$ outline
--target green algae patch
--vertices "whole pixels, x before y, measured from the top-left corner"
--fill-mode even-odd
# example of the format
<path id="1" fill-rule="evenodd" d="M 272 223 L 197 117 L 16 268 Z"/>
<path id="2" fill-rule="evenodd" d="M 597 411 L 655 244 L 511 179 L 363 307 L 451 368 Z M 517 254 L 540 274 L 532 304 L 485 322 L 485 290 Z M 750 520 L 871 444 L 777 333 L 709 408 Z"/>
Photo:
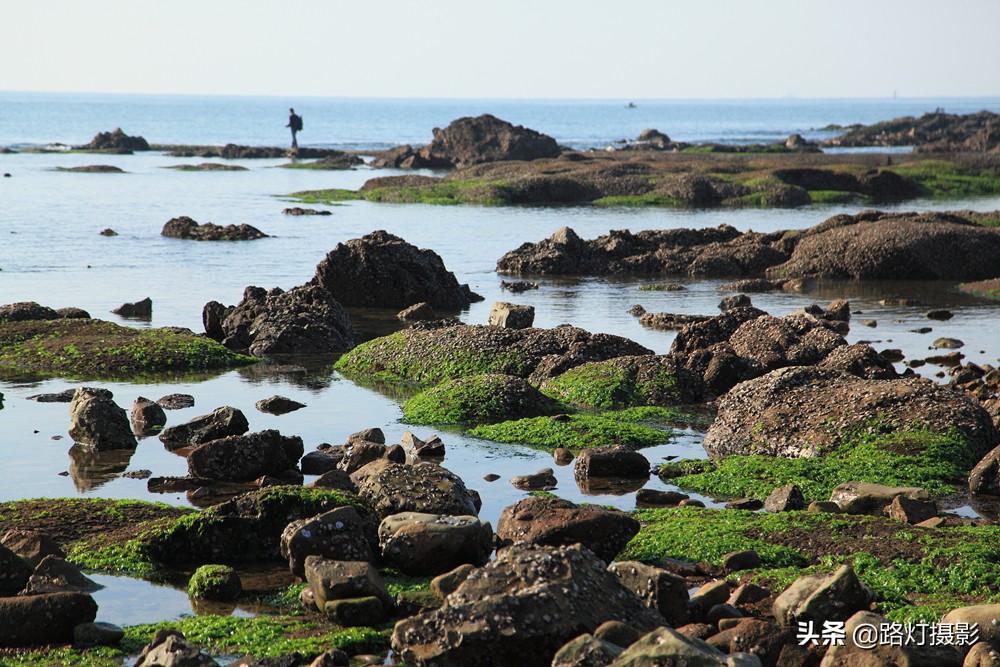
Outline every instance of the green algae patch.
<path id="1" fill-rule="evenodd" d="M 248 168 L 242 166 L 222 163 L 203 163 L 199 164 L 192 164 L 172 165 L 163 168 L 189 172 L 216 171 L 248 171 Z"/>
<path id="2" fill-rule="evenodd" d="M 959 286 L 961 290 L 989 298 L 1000 299 L 1000 279 L 987 280 L 968 283 L 964 283 Z"/>
<path id="3" fill-rule="evenodd" d="M 59 648 L 44 648 L 22 649 L 0 656 L 0 667 L 46 667 L 61 666 L 86 667 L 122 667 L 127 656 L 138 654 L 145 645 L 126 638 L 119 647 L 97 647 L 85 649 Z"/>
<path id="4" fill-rule="evenodd" d="M 406 330 L 365 342 L 343 355 L 333 368 L 346 374 L 357 374 L 375 380 L 431 386 L 448 379 L 490 373 L 499 373 L 520 376 L 527 375 L 533 366 L 527 354 L 515 349 L 486 354 L 481 351 L 465 346 L 461 337 L 443 338 L 415 335 Z"/>
<path id="5" fill-rule="evenodd" d="M 513 419 L 551 415 L 566 412 L 566 408 L 557 401 L 545 396 L 525 380 L 514 376 L 499 374 L 484 374 L 444 381 L 438 385 L 414 396 L 403 404 L 403 421 L 412 424 L 474 424 L 494 423 Z"/>
<path id="6" fill-rule="evenodd" d="M 945 160 L 922 160 L 893 167 L 891 170 L 916 182 L 925 196 L 942 199 L 992 195 L 1000 193 L 1000 169 L 993 167 L 981 167 L 963 164 Z"/>
<path id="7" fill-rule="evenodd" d="M 213 565 L 200 566 L 192 575 L 188 583 L 187 592 L 190 597 L 211 600 L 233 600 L 241 594 L 238 577 L 233 568 L 223 565 Z"/>
<path id="8" fill-rule="evenodd" d="M 363 199 L 360 192 L 346 189 L 324 189 L 320 190 L 301 191 L 282 196 L 281 199 L 311 204 L 330 204 L 339 202 L 359 200 Z"/>
<path id="9" fill-rule="evenodd" d="M 586 408 L 615 409 L 642 406 L 669 406 L 696 402 L 698 392 L 694 382 L 685 382 L 685 371 L 676 369 L 668 358 L 653 355 L 614 358 L 606 361 L 591 362 L 572 368 L 543 384 L 542 392 L 556 399 Z"/>
<path id="10" fill-rule="evenodd" d="M 918 486 L 937 496 L 949 495 L 966 482 L 968 472 L 976 462 L 972 448 L 958 432 L 941 434 L 923 430 L 907 430 L 890 433 L 857 433 L 846 438 L 844 443 L 832 452 L 821 457 L 792 459 L 760 455 L 730 456 L 720 460 L 686 460 L 661 465 L 657 470 L 658 475 L 681 488 L 720 498 L 746 497 L 764 499 L 776 488 L 793 483 L 799 486 L 806 499 L 826 500 L 837 485 L 849 481 L 860 481 L 895 486 Z"/>
<path id="11" fill-rule="evenodd" d="M 185 330 L 161 329 L 138 329 L 96 319 L 61 319 L 57 320 L 37 320 L 0 323 L 0 367 L 22 371 L 35 371 L 86 378 L 107 378 L 126 379 L 142 377 L 154 373 L 233 368 L 255 363 L 253 358 L 235 353 L 210 339 L 197 336 Z"/>
<path id="12" fill-rule="evenodd" d="M 272 658 L 298 652 L 308 661 L 332 648 L 339 648 L 351 654 L 380 652 L 386 650 L 389 644 L 387 632 L 368 627 L 344 628 L 334 625 L 322 617 L 276 616 L 248 618 L 206 615 L 155 624 L 139 625 L 126 628 L 126 641 L 131 640 L 141 646 L 149 642 L 158 629 L 173 628 L 183 633 L 188 639 L 215 655 L 252 655 L 257 658 Z"/>
<path id="13" fill-rule="evenodd" d="M 1000 575 L 1000 526 L 967 526 L 943 528 L 921 528 L 878 517 L 802 512 L 786 512 L 775 514 L 693 508 L 678 508 L 662 510 L 640 510 L 633 514 L 642 524 L 640 532 L 619 555 L 619 559 L 659 563 L 665 556 L 690 562 L 706 562 L 721 566 L 722 557 L 729 552 L 753 548 L 763 560 L 761 569 L 741 574 L 741 580 L 754 580 L 778 592 L 803 575 L 831 572 L 842 564 L 852 564 L 861 580 L 873 591 L 880 611 L 895 621 L 937 621 L 943 612 L 959 606 L 1000 601 L 995 583 Z"/>
<path id="14" fill-rule="evenodd" d="M 170 525 L 181 517 L 197 514 L 193 510 L 163 504 L 134 500 L 116 500 L 77 498 L 46 499 L 45 498 L 0 503 L 0 534 L 12 529 L 38 530 L 51 536 L 65 551 L 69 560 L 87 572 L 114 574 L 126 574 L 148 578 L 157 574 L 159 568 L 152 558 L 143 538 L 151 532 Z"/>
<path id="15" fill-rule="evenodd" d="M 482 425 L 468 431 L 468 435 L 498 442 L 525 445 L 550 451 L 560 447 L 565 447 L 575 452 L 588 448 L 619 445 L 635 450 L 671 442 L 675 434 L 666 426 L 681 419 L 676 411 L 661 408 L 645 407 L 593 414 L 563 415 L 556 419 L 549 417 L 529 418 L 489 425 Z"/>
<path id="16" fill-rule="evenodd" d="M 823 205 L 844 204 L 865 204 L 872 203 L 872 198 L 859 192 L 831 190 L 810 190 L 808 192 L 811 203 Z"/>

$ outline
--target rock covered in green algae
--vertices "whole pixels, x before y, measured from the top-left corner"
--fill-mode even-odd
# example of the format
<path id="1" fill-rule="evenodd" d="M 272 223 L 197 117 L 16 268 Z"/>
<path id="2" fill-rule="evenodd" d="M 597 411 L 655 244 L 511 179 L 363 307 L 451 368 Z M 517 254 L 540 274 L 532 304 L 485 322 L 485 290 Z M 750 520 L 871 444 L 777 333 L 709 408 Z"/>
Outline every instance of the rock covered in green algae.
<path id="1" fill-rule="evenodd" d="M 474 424 L 493 423 L 508 420 L 557 414 L 564 411 L 563 406 L 556 401 L 542 394 L 539 390 L 522 378 L 498 373 L 489 373 L 444 381 L 438 385 L 413 397 L 403 404 L 403 421 L 414 424 Z"/>

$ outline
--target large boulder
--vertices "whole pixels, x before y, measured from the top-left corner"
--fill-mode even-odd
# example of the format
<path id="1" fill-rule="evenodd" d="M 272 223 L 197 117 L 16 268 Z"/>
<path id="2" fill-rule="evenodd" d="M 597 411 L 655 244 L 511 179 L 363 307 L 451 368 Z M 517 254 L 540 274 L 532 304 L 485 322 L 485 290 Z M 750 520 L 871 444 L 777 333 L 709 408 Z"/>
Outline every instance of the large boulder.
<path id="1" fill-rule="evenodd" d="M 187 640 L 181 632 L 168 628 L 158 630 L 151 643 L 143 648 L 135 663 L 135 667 L 219 667 L 217 662 L 206 653 L 197 645 Z"/>
<path id="2" fill-rule="evenodd" d="M 360 238 L 338 244 L 319 264 L 311 284 L 321 286 L 330 292 L 337 301 L 346 306 L 402 309 L 424 301 L 438 311 L 457 311 L 468 307 L 472 301 L 483 300 L 465 285 L 460 285 L 454 275 L 447 270 L 441 257 L 430 249 L 420 249 L 385 231 L 379 230 Z"/>
<path id="3" fill-rule="evenodd" d="M 349 318 L 340 303 L 325 288 L 315 285 L 294 287 L 286 292 L 277 287 L 267 291 L 259 287 L 250 286 L 245 289 L 243 299 L 237 306 L 228 308 L 214 301 L 207 304 L 202 312 L 207 334 L 232 349 L 247 350 L 255 356 L 283 353 L 314 354 L 343 352 L 355 346 L 356 335 Z"/>
<path id="4" fill-rule="evenodd" d="M 609 569 L 618 576 L 624 586 L 638 595 L 647 606 L 658 611 L 672 627 L 680 627 L 688 622 L 689 614 L 688 606 L 689 602 L 688 585 L 684 578 L 660 568 L 635 561 L 623 561 L 612 564 Z"/>
<path id="5" fill-rule="evenodd" d="M 383 559 L 390 566 L 408 575 L 435 575 L 444 573 L 464 564 L 481 565 L 485 563 L 493 549 L 493 532 L 489 523 L 481 521 L 476 516 L 456 516 L 409 512 L 387 516 L 379 526 L 379 536 Z"/>
<path id="6" fill-rule="evenodd" d="M 461 479 L 453 473 L 433 463 L 421 463 L 414 465 L 395 463 L 386 463 L 381 468 L 358 483 L 360 498 L 368 503 L 382 519 L 401 512 L 416 512 L 453 515 L 476 515 L 478 512 L 472 497 Z"/>
<path id="7" fill-rule="evenodd" d="M 620 356 L 653 354 L 650 350 L 628 339 L 607 334 L 595 334 L 567 325 L 546 329 L 506 329 L 497 327 L 458 325 L 425 330 L 409 329 L 367 342 L 342 357 L 336 365 L 338 369 L 365 374 L 377 374 L 386 378 L 424 384 L 437 383 L 443 380 L 485 373 L 501 373 L 528 378 L 535 384 L 587 362 L 604 360 Z"/>
<path id="8" fill-rule="evenodd" d="M 195 447 L 187 457 L 189 474 L 194 477 L 236 482 L 254 480 L 265 475 L 277 476 L 290 469 L 295 468 L 304 451 L 302 439 L 298 436 L 282 436 L 277 430 L 270 429 L 250 434 L 229 436 L 207 442 Z"/>
<path id="9" fill-rule="evenodd" d="M 996 268 L 1000 260 L 1000 229 L 981 225 L 958 213 L 932 212 L 919 214 L 866 211 L 853 216 L 838 215 L 803 233 L 788 261 L 768 269 L 768 275 L 776 277 L 806 277 L 871 280 L 876 279 L 894 279 L 972 281 L 996 277 Z"/>
<path id="10" fill-rule="evenodd" d="M 245 434 L 249 429 L 249 423 L 241 411 L 233 407 L 223 406 L 206 415 L 199 416 L 182 424 L 166 428 L 161 433 L 159 438 L 167 448 L 171 450 L 189 446 L 195 446 L 227 436 Z"/>
<path id="11" fill-rule="evenodd" d="M 956 640 L 956 645 L 949 645 L 947 641 L 936 642 L 929 633 L 924 639 L 919 632 L 913 635 L 888 635 L 881 629 L 893 626 L 885 617 L 863 610 L 851 615 L 843 625 L 843 643 L 832 642 L 819 667 L 859 667 L 881 665 L 920 667 L 977 667 L 980 663 L 964 661 L 962 653 L 967 647 Z M 822 623 L 814 623 L 812 632 L 816 634 L 822 633 Z M 878 630 L 876 638 L 872 636 L 871 630 Z M 949 622 L 946 616 L 942 623 Z"/>
<path id="12" fill-rule="evenodd" d="M 89 594 L 74 592 L 65 592 L 15 597 L 0 597 L 0 647 L 12 647 L 54 644 L 67 644 L 72 642 L 74 626 L 95 620 L 98 605 Z"/>
<path id="13" fill-rule="evenodd" d="M 304 577 L 304 566 L 306 558 L 312 554 L 335 560 L 374 562 L 374 555 L 365 535 L 366 522 L 352 506 L 343 506 L 311 518 L 290 522 L 282 533 L 280 550 L 282 557 L 288 558 L 291 573 L 299 577 Z"/>
<path id="14" fill-rule="evenodd" d="M 555 653 L 567 642 L 583 633 L 591 633 L 605 621 L 621 621 L 643 631 L 651 630 L 664 622 L 659 614 L 645 606 L 637 596 L 623 587 L 616 576 L 607 570 L 604 562 L 579 545 L 558 548 L 522 545 L 501 551 L 495 560 L 473 571 L 445 600 L 442 608 L 403 620 L 396 624 L 392 637 L 393 649 L 404 664 L 452 666 L 462 665 L 548 667 Z"/>
<path id="15" fill-rule="evenodd" d="M 1000 115 L 989 111 L 958 115 L 938 110 L 924 114 L 918 118 L 904 117 L 881 122 L 872 125 L 851 127 L 846 133 L 828 141 L 828 145 L 849 147 L 862 146 L 913 146 L 917 152 L 995 152 L 1000 144 Z"/>
<path id="16" fill-rule="evenodd" d="M 969 489 L 974 494 L 1000 496 L 1000 445 L 992 450 L 977 463 L 969 474 Z"/>
<path id="17" fill-rule="evenodd" d="M 69 433 L 74 442 L 91 447 L 96 450 L 133 449 L 137 447 L 137 441 L 133 432 L 126 412 L 113 401 L 111 393 L 107 390 L 84 387 L 80 387 L 75 392 L 69 407 L 71 422 Z"/>
<path id="18" fill-rule="evenodd" d="M 51 308 L 41 305 L 36 302 L 17 302 L 0 306 L 0 322 L 10 322 L 44 320 L 55 320 L 63 317 L 59 312 Z"/>
<path id="19" fill-rule="evenodd" d="M 364 598 L 369 596 L 377 598 L 382 604 L 385 611 L 392 609 L 392 602 L 384 583 L 376 568 L 368 561 L 349 561 L 328 559 L 316 555 L 307 557 L 304 565 L 305 577 L 313 594 L 316 605 L 321 611 L 330 602 L 335 600 Z"/>
<path id="20" fill-rule="evenodd" d="M 794 458 L 818 456 L 836 446 L 842 433 L 864 429 L 877 419 L 901 429 L 920 425 L 936 434 L 956 431 L 967 439 L 971 455 L 980 457 L 994 447 L 1000 438 L 987 412 L 974 401 L 962 394 L 923 379 L 869 380 L 841 371 L 804 367 L 788 367 L 738 385 L 718 400 L 718 415 L 705 437 L 704 446 L 713 458 L 737 454 L 761 454 Z"/>
<path id="21" fill-rule="evenodd" d="M 445 162 L 457 168 L 487 162 L 513 160 L 529 160 L 559 157 L 561 150 L 553 138 L 522 126 L 517 126 L 488 114 L 475 117 L 465 117 L 455 120 L 444 129 L 434 128 L 433 133 L 434 139 L 425 151 L 431 160 Z"/>
<path id="22" fill-rule="evenodd" d="M 772 610 L 775 620 L 783 627 L 794 627 L 801 622 L 807 623 L 811 621 L 821 627 L 824 622 L 845 621 L 856 612 L 867 610 L 873 599 L 872 593 L 857 577 L 850 565 L 843 565 L 833 573 L 822 575 L 810 575 L 798 578 L 774 600 Z"/>
<path id="23" fill-rule="evenodd" d="M 603 560 L 610 562 L 639 531 L 639 523 L 627 513 L 594 505 L 577 505 L 569 501 L 554 497 L 528 497 L 504 509 L 498 522 L 496 532 L 502 544 L 514 544 L 522 542 L 555 547 L 581 543 Z"/>

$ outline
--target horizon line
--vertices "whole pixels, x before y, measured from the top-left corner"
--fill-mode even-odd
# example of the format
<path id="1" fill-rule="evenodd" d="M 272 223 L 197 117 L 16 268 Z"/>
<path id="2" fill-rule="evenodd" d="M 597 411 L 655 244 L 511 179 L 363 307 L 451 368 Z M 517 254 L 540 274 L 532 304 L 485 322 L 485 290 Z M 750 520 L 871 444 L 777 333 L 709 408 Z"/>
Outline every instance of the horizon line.
<path id="1" fill-rule="evenodd" d="M 208 93 L 172 92 L 75 91 L 29 90 L 5 90 L 0 90 L 0 95 L 34 94 L 43 95 L 84 95 L 107 96 L 237 98 L 312 99 L 361 101 L 366 100 L 395 101 L 427 101 L 458 102 L 462 101 L 517 102 L 676 102 L 782 101 L 877 100 L 881 101 L 901 100 L 996 99 L 1000 100 L 1000 93 L 972 95 L 927 95 L 901 96 L 894 94 L 882 96 L 840 96 L 818 97 L 790 95 L 767 97 L 617 97 L 516 97 L 400 96 L 373 95 L 363 96 L 341 95 L 296 95 L 269 93 Z"/>

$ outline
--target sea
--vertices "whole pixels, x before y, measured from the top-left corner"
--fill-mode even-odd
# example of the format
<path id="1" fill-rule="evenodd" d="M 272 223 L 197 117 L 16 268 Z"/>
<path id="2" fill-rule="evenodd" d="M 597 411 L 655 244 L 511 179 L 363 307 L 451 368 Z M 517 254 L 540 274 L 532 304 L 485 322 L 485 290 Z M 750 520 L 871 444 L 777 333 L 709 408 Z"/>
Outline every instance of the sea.
<path id="1" fill-rule="evenodd" d="M 0 222 L 0 303 L 35 301 L 50 307 L 80 306 L 97 317 L 136 327 L 180 326 L 203 332 L 201 311 L 207 301 L 237 304 L 247 286 L 291 288 L 309 281 L 318 262 L 338 244 L 381 228 L 439 254 L 458 279 L 486 298 L 460 314 L 465 323 L 484 324 L 496 300 L 534 305 L 536 326 L 572 325 L 631 338 L 659 353 L 669 351 L 673 333 L 645 329 L 626 311 L 637 303 L 654 312 L 718 313 L 721 280 L 674 279 L 684 291 L 642 291 L 662 278 L 583 277 L 537 278 L 539 289 L 514 295 L 501 289 L 496 259 L 525 242 L 540 241 L 566 225 L 587 239 L 618 229 L 704 228 L 727 224 L 742 230 L 766 231 L 807 228 L 837 214 L 859 212 L 859 205 L 817 205 L 788 210 L 611 208 L 587 206 L 463 207 L 352 202 L 320 207 L 332 216 L 283 216 L 290 192 L 325 188 L 358 188 L 371 177 L 402 173 L 363 166 L 347 171 L 285 169 L 288 159 L 238 160 L 169 157 L 160 150 L 121 156 L 67 152 L 66 147 L 87 143 L 95 134 L 120 128 L 153 144 L 287 146 L 291 138 L 285 126 L 290 106 L 305 119 L 299 146 L 355 150 L 365 154 L 402 144 L 424 144 L 454 119 L 486 113 L 547 134 L 568 148 L 605 150 L 652 127 L 682 142 L 774 143 L 796 132 L 813 141 L 834 137 L 842 127 L 943 110 L 950 113 L 1000 112 L 1000 98 L 693 100 L 473 100 L 154 96 L 0 92 L 0 150 Z M 326 359 L 290 373 L 284 360 L 226 373 L 158 377 L 138 382 L 86 382 L 110 389 L 125 409 L 137 398 L 189 392 L 196 407 L 167 413 L 173 425 L 228 404 L 244 411 L 253 431 L 271 428 L 303 438 L 307 452 L 322 443 L 339 444 L 352 432 L 379 426 L 394 443 L 409 429 L 422 438 L 438 433 L 448 447 L 444 463 L 483 497 L 482 517 L 495 523 L 502 509 L 526 496 L 508 482 L 511 477 L 554 467 L 559 497 L 634 509 L 635 488 L 595 494 L 576 485 L 571 467 L 556 466 L 547 452 L 472 438 L 453 428 L 411 427 L 401 422 L 400 390 L 356 383 L 334 372 Z M 143 475 L 186 475 L 186 460 L 167 451 L 155 437 L 143 439 L 133 454 L 97 457 L 71 446 L 67 405 L 32 401 L 28 397 L 80 386 L 82 380 L 0 373 L 0 466 L 4 472 L 0 501 L 39 497 L 135 498 L 191 506 L 187 494 L 149 494 Z M 849 298 L 856 318 L 848 342 L 869 341 L 876 349 L 899 348 L 909 358 L 926 356 L 935 337 L 959 338 L 968 361 L 999 365 L 995 333 L 1000 321 L 1000 303 L 962 293 L 955 284 L 825 281 L 806 294 L 753 294 L 754 304 L 780 317 L 811 304 Z M 162 620 L 196 612 L 181 591 L 136 580 L 106 577 L 99 620 L 122 624 Z M 250 223 L 271 237 L 253 242 L 203 243 L 162 238 L 163 223 L 180 215 L 218 224 Z M 681 425 L 659 446 L 643 451 L 655 466 L 666 457 L 704 458 L 700 427 Z M 1000 196 L 945 201 L 921 200 L 883 207 L 892 210 L 999 210 Z M 308 406 L 282 417 L 260 413 L 254 402 L 279 393 Z M 123 320 L 109 311 L 148 296 L 154 302 L 151 321 Z M 169 167 L 205 162 L 237 163 L 248 171 L 183 172 Z M 125 173 L 77 173 L 60 170 L 85 165 L 114 165 Z M 389 319 L 360 327 L 369 338 L 399 327 Z M 923 312 L 946 307 L 956 314 L 950 322 L 929 322 Z M 882 305 L 886 298 L 919 300 L 921 306 Z M 674 488 L 653 476 L 648 488 Z M 919 369 L 930 378 L 944 372 L 931 366 Z M 977 510 L 963 502 L 957 510 L 973 517 Z M 713 507 L 726 500 L 696 496 Z M 482 480 L 489 472 L 502 476 L 495 482 Z"/>

